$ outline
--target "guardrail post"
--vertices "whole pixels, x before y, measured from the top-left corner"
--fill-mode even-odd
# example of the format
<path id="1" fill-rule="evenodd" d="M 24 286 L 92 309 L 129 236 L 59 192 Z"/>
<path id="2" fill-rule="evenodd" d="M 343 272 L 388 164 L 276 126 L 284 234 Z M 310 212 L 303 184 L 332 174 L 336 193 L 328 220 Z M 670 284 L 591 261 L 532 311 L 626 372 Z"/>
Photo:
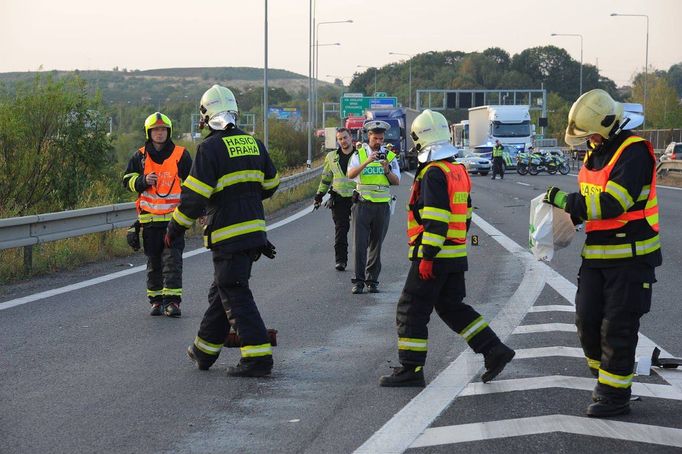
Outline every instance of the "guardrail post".
<path id="1" fill-rule="evenodd" d="M 33 246 L 31 245 L 27 245 L 29 246 L 24 246 L 23 251 L 24 272 L 27 276 L 28 275 L 32 272 L 32 255 Z"/>

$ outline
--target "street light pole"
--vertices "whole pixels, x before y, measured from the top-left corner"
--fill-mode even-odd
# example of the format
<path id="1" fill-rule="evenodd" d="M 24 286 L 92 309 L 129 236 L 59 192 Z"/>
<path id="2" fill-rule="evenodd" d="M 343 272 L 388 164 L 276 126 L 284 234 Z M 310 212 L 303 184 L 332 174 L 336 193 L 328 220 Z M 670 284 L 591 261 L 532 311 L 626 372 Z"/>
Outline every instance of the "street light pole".
<path id="1" fill-rule="evenodd" d="M 644 121 L 643 124 L 642 129 L 646 129 L 646 112 L 648 76 L 648 60 L 649 38 L 649 16 L 644 14 L 629 14 L 611 13 L 610 16 L 615 17 L 615 16 L 628 17 L 644 17 L 646 20 L 646 28 L 645 61 L 645 72 L 644 81 L 643 100 Z"/>
<path id="2" fill-rule="evenodd" d="M 318 22 L 316 26 L 315 40 L 314 55 L 314 60 L 313 67 L 314 65 L 313 99 L 314 122 L 317 124 L 317 107 L 318 79 L 319 57 L 319 48 L 320 44 L 318 44 L 319 38 L 319 29 L 320 25 L 336 24 L 347 23 L 353 23 L 353 20 L 349 19 L 348 20 L 330 21 Z M 341 45 L 337 43 L 331 45 Z"/>
<path id="3" fill-rule="evenodd" d="M 265 44 L 264 49 L 264 100 L 263 104 L 264 110 L 264 144 L 267 150 L 268 146 L 268 137 L 269 133 L 268 128 L 268 57 L 268 0 L 265 0 L 264 29 L 265 29 L 264 36 Z"/>
<path id="4" fill-rule="evenodd" d="M 405 56 L 409 57 L 408 64 L 409 62 L 409 80 L 408 84 L 409 100 L 408 105 L 409 103 L 409 108 L 412 108 L 412 59 L 413 55 L 404 53 L 390 52 L 389 51 L 389 55 L 398 55 Z"/>
<path id="5" fill-rule="evenodd" d="M 313 24 L 314 20 L 313 13 L 313 0 L 309 0 L 309 66 L 308 101 L 308 110 L 307 133 L 308 138 L 307 149 L 307 159 L 306 164 L 307 168 L 311 168 L 312 160 L 312 120 L 311 116 L 312 112 L 312 66 L 313 38 L 312 34 L 314 29 Z"/>
<path id="6" fill-rule="evenodd" d="M 582 34 L 566 34 L 552 33 L 551 36 L 572 36 L 580 38 L 580 78 L 579 95 L 582 95 L 583 91 L 583 38 Z"/>

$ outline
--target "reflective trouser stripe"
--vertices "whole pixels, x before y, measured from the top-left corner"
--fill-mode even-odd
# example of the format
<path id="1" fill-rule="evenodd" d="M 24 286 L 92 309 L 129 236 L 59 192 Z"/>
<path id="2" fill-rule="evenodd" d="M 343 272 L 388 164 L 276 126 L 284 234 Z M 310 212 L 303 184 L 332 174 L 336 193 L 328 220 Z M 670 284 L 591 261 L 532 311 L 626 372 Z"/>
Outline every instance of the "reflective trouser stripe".
<path id="1" fill-rule="evenodd" d="M 182 288 L 164 288 L 161 293 L 165 296 L 182 296 Z"/>
<path id="2" fill-rule="evenodd" d="M 197 336 L 194 341 L 194 345 L 201 351 L 209 355 L 217 356 L 224 344 L 216 344 L 208 342 L 204 340 Z"/>
<path id="3" fill-rule="evenodd" d="M 161 296 L 163 295 L 163 291 L 161 290 L 153 290 L 147 289 L 147 296 L 150 297 Z"/>
<path id="4" fill-rule="evenodd" d="M 268 356 L 272 355 L 272 347 L 270 343 L 265 344 L 250 346 L 245 346 L 241 347 L 241 356 L 245 358 L 250 357 L 255 357 Z"/>
<path id="5" fill-rule="evenodd" d="M 588 357 L 586 357 L 587 363 L 589 368 L 598 370 L 600 367 L 600 360 L 595 360 Z"/>
<path id="6" fill-rule="evenodd" d="M 425 352 L 427 351 L 428 341 L 427 339 L 407 338 L 398 338 L 398 350 L 408 350 L 412 351 Z"/>
<path id="7" fill-rule="evenodd" d="M 469 341 L 476 335 L 488 326 L 488 323 L 484 320 L 483 316 L 480 316 L 471 323 L 465 328 L 459 334 L 464 337 L 467 342 Z"/>
<path id="8" fill-rule="evenodd" d="M 618 375 L 607 372 L 602 369 L 599 369 L 599 377 L 598 379 L 599 383 L 612 387 L 625 389 L 631 387 L 633 376 L 633 374 L 625 375 Z"/>

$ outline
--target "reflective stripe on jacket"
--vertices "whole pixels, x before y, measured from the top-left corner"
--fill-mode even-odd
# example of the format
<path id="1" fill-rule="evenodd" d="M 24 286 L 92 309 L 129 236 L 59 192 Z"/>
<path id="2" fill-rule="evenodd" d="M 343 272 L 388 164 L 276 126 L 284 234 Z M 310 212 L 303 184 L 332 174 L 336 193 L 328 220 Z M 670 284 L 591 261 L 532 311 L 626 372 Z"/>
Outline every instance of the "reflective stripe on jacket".
<path id="1" fill-rule="evenodd" d="M 335 150 L 328 153 L 325 157 L 324 167 L 321 180 L 316 193 L 325 193 L 329 190 L 330 184 L 334 192 L 335 192 L 342 197 L 351 197 L 356 187 L 355 182 L 347 177 L 346 173 L 343 172 L 339 163 L 339 153 L 343 151 Z"/>
<path id="2" fill-rule="evenodd" d="M 439 248 L 435 258 L 440 259 L 449 259 L 467 257 L 466 244 L 467 222 L 471 217 L 471 208 L 469 204 L 469 197 L 471 189 L 471 183 L 467 172 L 463 165 L 444 161 L 434 161 L 425 166 L 415 179 L 413 184 L 408 207 L 408 221 L 407 234 L 410 247 L 409 256 L 413 258 L 423 258 L 423 246 L 430 246 Z M 449 209 L 425 205 L 421 207 L 416 206 L 420 196 L 422 181 L 428 170 L 433 167 L 438 167 L 446 177 Z M 424 224 L 426 220 L 447 224 L 447 233 L 443 235 L 426 230 Z"/>
<path id="3" fill-rule="evenodd" d="M 373 161 L 364 168 L 359 176 L 360 182 L 357 186 L 356 190 L 365 200 L 378 203 L 391 201 L 390 187 L 390 183 L 384 172 L 383 167 L 379 161 Z M 362 147 L 357 150 L 360 164 L 364 163 L 368 158 L 367 148 Z M 386 156 L 386 160 L 390 163 L 395 159 L 396 155 L 391 151 L 387 151 Z"/>
<path id="4" fill-rule="evenodd" d="M 166 221 L 170 220 L 172 211 L 180 204 L 181 182 L 178 173 L 178 164 L 185 150 L 185 147 L 175 146 L 173 151 L 170 156 L 161 163 L 157 163 L 152 159 L 145 159 L 143 176 L 154 172 L 158 177 L 156 185 L 147 187 L 144 192 L 140 193 L 136 202 L 140 222 L 145 223 L 156 221 Z M 145 147 L 142 147 L 138 150 L 141 155 L 145 155 Z"/>
<path id="5" fill-rule="evenodd" d="M 605 167 L 598 170 L 590 170 L 584 164 L 579 172 L 578 179 L 580 193 L 584 198 L 587 211 L 587 219 L 585 223 L 586 232 L 606 231 L 622 229 L 629 221 L 645 220 L 655 234 L 649 238 L 629 242 L 601 244 L 585 244 L 582 254 L 585 259 L 618 259 L 629 258 L 648 254 L 660 249 L 658 210 L 656 191 L 656 170 L 654 165 L 651 184 L 643 187 L 641 193 L 634 197 L 623 187 L 610 179 L 610 175 L 618 160 L 630 145 L 643 141 L 655 163 L 656 159 L 651 144 L 643 138 L 631 135 L 622 142 Z M 601 193 L 606 193 L 613 197 L 623 208 L 623 213 L 616 217 L 602 220 L 602 211 L 600 197 Z"/>

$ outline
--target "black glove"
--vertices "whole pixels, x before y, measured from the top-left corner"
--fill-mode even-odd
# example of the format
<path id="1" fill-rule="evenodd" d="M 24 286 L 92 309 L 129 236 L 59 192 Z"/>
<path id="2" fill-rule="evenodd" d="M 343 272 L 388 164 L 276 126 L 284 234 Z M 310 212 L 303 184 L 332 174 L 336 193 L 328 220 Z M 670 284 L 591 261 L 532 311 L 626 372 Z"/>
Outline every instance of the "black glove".
<path id="1" fill-rule="evenodd" d="M 166 233 L 164 237 L 164 244 L 166 248 L 171 248 L 174 241 L 178 238 L 182 237 L 184 234 L 186 229 L 180 226 L 174 221 L 170 221 L 168 224 Z"/>
<path id="2" fill-rule="evenodd" d="M 314 209 L 318 209 L 322 203 L 322 201 L 324 194 L 322 193 L 317 193 L 314 198 Z"/>
<path id="3" fill-rule="evenodd" d="M 261 247 L 259 250 L 260 253 L 270 259 L 274 259 L 276 254 L 276 249 L 274 245 L 271 242 L 267 241 L 267 244 Z"/>
<path id="4" fill-rule="evenodd" d="M 138 251 L 141 247 L 139 232 L 140 233 L 140 221 L 135 221 L 127 230 L 126 239 L 127 243 L 134 251 Z"/>

